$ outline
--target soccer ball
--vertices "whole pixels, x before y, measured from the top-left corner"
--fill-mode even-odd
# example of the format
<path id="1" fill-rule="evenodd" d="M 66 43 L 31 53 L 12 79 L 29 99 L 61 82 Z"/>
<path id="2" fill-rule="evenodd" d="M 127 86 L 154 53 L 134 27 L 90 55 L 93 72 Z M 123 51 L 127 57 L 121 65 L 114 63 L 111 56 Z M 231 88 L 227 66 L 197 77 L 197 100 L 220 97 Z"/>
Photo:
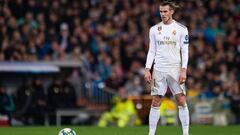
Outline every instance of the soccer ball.
<path id="1" fill-rule="evenodd" d="M 58 134 L 59 135 L 76 135 L 75 131 L 73 129 L 69 128 L 65 128 L 61 130 Z"/>

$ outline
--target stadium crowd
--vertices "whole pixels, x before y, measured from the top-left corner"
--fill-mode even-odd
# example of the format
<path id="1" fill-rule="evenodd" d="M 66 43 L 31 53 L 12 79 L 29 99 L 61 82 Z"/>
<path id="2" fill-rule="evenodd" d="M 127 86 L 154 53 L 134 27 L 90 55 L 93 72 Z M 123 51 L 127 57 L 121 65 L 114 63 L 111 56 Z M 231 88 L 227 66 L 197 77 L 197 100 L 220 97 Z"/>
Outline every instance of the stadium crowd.
<path id="1" fill-rule="evenodd" d="M 124 86 L 128 95 L 141 95 L 149 92 L 144 83 L 143 74 L 148 46 L 148 36 L 149 28 L 160 21 L 160 16 L 158 8 L 159 0 L 91 0 L 87 1 L 49 0 L 16 0 L 12 1 L 0 1 L 0 61 L 27 61 L 31 62 L 40 61 L 80 61 L 83 65 L 82 70 L 86 79 L 96 83 L 104 82 L 107 87 L 113 90 L 117 90 L 120 86 Z M 189 60 L 187 85 L 189 98 L 206 99 L 215 99 L 219 97 L 224 97 L 230 101 L 229 107 L 236 116 L 236 123 L 240 123 L 240 73 L 239 69 L 240 61 L 240 0 L 203 0 L 199 1 L 189 0 L 187 1 L 177 1 L 181 7 L 180 11 L 175 14 L 176 20 L 188 26 L 190 35 Z"/>

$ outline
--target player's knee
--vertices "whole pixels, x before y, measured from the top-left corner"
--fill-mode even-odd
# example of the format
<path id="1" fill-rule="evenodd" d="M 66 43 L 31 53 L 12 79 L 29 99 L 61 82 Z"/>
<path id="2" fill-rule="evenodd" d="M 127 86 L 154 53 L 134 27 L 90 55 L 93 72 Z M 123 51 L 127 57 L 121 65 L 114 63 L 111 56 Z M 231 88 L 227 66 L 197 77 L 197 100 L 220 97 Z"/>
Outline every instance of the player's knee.
<path id="1" fill-rule="evenodd" d="M 159 107 L 161 103 L 161 97 L 157 96 L 154 96 L 152 100 L 152 106 L 155 107 Z"/>
<path id="2" fill-rule="evenodd" d="M 160 106 L 160 102 L 154 102 L 153 100 L 152 105 L 154 107 L 159 107 Z"/>
<path id="3" fill-rule="evenodd" d="M 186 104 L 186 97 L 183 95 L 179 95 L 177 98 L 177 102 L 178 106 L 185 106 Z"/>

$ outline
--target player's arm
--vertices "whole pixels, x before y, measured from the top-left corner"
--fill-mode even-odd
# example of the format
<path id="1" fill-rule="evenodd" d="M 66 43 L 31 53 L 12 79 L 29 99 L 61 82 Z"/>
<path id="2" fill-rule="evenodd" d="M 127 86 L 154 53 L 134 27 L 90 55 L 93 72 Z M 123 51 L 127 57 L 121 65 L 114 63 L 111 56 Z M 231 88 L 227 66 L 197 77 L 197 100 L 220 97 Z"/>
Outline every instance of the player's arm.
<path id="1" fill-rule="evenodd" d="M 185 28 L 181 36 L 181 40 L 179 41 L 181 41 L 180 45 L 181 49 L 181 57 L 182 61 L 181 65 L 182 63 L 181 68 L 182 66 L 181 70 L 179 80 L 180 83 L 184 83 L 186 81 L 187 67 L 189 56 L 188 51 L 189 41 L 189 37 L 187 28 Z"/>
<path id="2" fill-rule="evenodd" d="M 149 32 L 149 48 L 146 61 L 145 70 L 145 78 L 146 82 L 150 83 L 151 81 L 151 75 L 150 70 L 152 66 L 156 52 L 155 38 L 154 37 L 153 28 L 151 28 Z"/>

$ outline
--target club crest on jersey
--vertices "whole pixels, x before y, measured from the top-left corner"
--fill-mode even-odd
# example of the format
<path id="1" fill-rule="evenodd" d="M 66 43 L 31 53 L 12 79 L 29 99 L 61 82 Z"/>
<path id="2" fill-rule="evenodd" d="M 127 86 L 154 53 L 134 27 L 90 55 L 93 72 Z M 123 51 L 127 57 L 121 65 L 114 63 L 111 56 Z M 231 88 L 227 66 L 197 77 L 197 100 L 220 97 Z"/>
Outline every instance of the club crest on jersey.
<path id="1" fill-rule="evenodd" d="M 176 35 L 176 30 L 173 30 L 172 34 L 175 35 Z"/>
<path id="2" fill-rule="evenodd" d="M 161 34 L 162 26 L 159 26 L 158 29 L 159 34 Z"/>

